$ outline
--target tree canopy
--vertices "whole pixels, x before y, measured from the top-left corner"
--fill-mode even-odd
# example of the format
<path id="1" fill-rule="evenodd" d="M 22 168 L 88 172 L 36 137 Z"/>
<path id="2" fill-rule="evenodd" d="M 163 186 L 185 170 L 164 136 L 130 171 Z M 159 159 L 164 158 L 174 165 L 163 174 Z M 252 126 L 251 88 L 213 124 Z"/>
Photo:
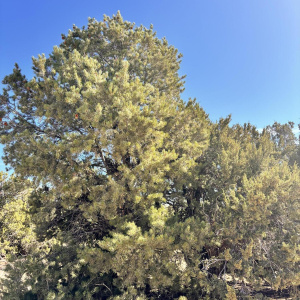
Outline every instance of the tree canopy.
<path id="1" fill-rule="evenodd" d="M 184 88 L 184 78 L 178 74 L 182 55 L 164 39 L 157 38 L 152 26 L 148 29 L 123 20 L 119 12 L 113 17 L 104 16 L 101 22 L 89 18 L 87 27 L 73 27 L 48 57 L 43 54 L 33 59 L 34 78 L 28 80 L 17 64 L 12 74 L 5 77 L 0 109 L 3 122 L 0 139 L 4 146 L 4 162 L 14 170 L 14 176 L 6 180 L 2 174 L 3 190 L 0 218 L 2 253 L 9 261 L 6 278 L 2 279 L 3 299 L 250 299 L 245 290 L 233 288 L 238 282 L 258 290 L 266 283 L 275 289 L 287 289 L 295 293 L 300 282 L 299 267 L 299 203 L 300 193 L 299 146 L 292 131 L 294 124 L 273 124 L 260 133 L 250 124 L 229 126 L 230 116 L 214 124 L 194 98 L 184 103 L 180 95 Z"/>

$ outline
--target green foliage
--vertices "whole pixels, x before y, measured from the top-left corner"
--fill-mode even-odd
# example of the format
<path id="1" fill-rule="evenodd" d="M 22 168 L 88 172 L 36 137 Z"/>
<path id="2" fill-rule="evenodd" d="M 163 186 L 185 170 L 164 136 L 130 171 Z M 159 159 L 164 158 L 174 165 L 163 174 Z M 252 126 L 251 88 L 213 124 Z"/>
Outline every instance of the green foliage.
<path id="1" fill-rule="evenodd" d="M 105 16 L 102 22 L 90 18 L 88 28 L 73 27 L 47 59 L 45 55 L 33 59 L 35 77 L 28 82 L 17 65 L 11 75 L 5 77 L 0 109 L 8 123 L 0 132 L 5 154 L 4 161 L 13 168 L 17 176 L 5 185 L 11 192 L 9 198 L 1 198 L 1 251 L 8 256 L 12 264 L 7 267 L 7 277 L 3 282 L 5 299 L 153 299 L 237 299 L 238 294 L 226 278 L 242 281 L 258 289 L 266 282 L 276 289 L 291 288 L 299 286 L 299 221 L 300 173 L 297 163 L 297 145 L 291 126 L 276 124 L 260 133 L 250 124 L 229 126 L 230 116 L 213 125 L 195 99 L 184 103 L 180 98 L 184 83 L 178 73 L 181 55 L 164 40 L 157 39 L 153 30 L 124 21 L 119 13 L 111 18 Z"/>
<path id="2" fill-rule="evenodd" d="M 0 171 L 0 182 L 1 186 L 0 207 L 1 205 L 0 217 L 1 243 L 0 241 L 1 256 L 8 258 L 13 255 L 25 255 L 29 250 L 30 244 L 35 241 L 32 222 L 29 214 L 28 213 L 28 196 L 32 191 L 30 181 L 22 181 L 18 178 L 13 176 L 11 177 Z"/>
<path id="3" fill-rule="evenodd" d="M 278 157 L 287 161 L 292 165 L 296 162 L 299 166 L 300 161 L 299 142 L 298 144 L 294 133 L 293 132 L 295 124 L 293 122 L 289 122 L 286 124 L 280 124 L 276 122 L 271 126 L 267 126 L 264 130 L 264 132 L 269 134 L 271 139 L 274 143 L 277 151 L 278 151 Z"/>

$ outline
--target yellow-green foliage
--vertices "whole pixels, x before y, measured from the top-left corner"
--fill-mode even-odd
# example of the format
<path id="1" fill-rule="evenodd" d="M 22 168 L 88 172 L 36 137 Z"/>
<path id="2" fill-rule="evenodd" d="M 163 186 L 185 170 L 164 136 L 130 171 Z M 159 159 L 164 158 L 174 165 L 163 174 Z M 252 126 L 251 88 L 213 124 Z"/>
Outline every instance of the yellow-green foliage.
<path id="1" fill-rule="evenodd" d="M 292 133 L 292 125 L 275 124 L 260 133 L 250 124 L 229 126 L 230 117 L 213 124 L 195 100 L 183 101 L 180 97 L 183 87 L 183 78 L 178 75 L 181 55 L 165 39 L 159 40 L 152 30 L 123 20 L 119 13 L 111 18 L 104 16 L 103 22 L 89 19 L 88 28 L 73 27 L 48 57 L 42 55 L 33 59 L 35 78 L 27 80 L 17 65 L 12 74 L 5 77 L 0 107 L 1 115 L 9 116 L 8 125 L 0 130 L 1 143 L 5 144 L 4 161 L 12 166 L 18 176 L 6 182 L 7 190 L 1 200 L 1 252 L 11 259 L 13 267 L 7 269 L 8 277 L 3 283 L 7 290 L 6 299 L 228 299 L 239 299 L 239 293 L 228 280 L 240 280 L 258 290 L 266 283 L 277 289 L 295 289 L 299 284 L 299 206 L 300 192 L 299 147 Z"/>
<path id="2" fill-rule="evenodd" d="M 28 213 L 29 209 L 28 202 L 28 196 L 31 192 L 30 183 L 21 182 L 18 178 L 12 177 L 8 177 L 6 173 L 1 172 L 0 175 L 1 187 L 2 185 L 1 198 L 0 223 L 1 223 L 0 232 L 0 247 L 1 255 L 7 258 L 12 255 L 17 254 L 26 254 L 32 244 L 35 240 L 35 236 L 33 230 L 34 225 L 32 224 L 31 219 Z"/>

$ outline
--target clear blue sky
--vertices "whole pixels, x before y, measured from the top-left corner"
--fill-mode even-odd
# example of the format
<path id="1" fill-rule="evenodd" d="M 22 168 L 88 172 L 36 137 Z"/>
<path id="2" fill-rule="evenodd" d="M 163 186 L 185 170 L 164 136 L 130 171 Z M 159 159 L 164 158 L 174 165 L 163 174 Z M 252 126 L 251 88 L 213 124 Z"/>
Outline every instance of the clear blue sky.
<path id="1" fill-rule="evenodd" d="M 30 1 L 19 0 L 15 1 L 1 1 L 0 6 L 0 80 L 12 71 L 15 62 L 17 62 L 24 73 L 31 79 L 31 57 L 42 53 L 49 54 L 54 46 L 61 42 L 61 33 L 67 33 L 74 23 L 80 27 L 87 24 L 87 17 L 94 17 L 100 21 L 105 13 L 110 16 L 120 10 L 124 19 L 148 27 L 152 23 L 159 38 L 164 37 L 184 55 L 180 72 L 187 75 L 186 82 L 186 89 L 182 96 L 184 100 L 195 97 L 213 121 L 232 113 L 233 124 L 249 122 L 261 128 L 276 121 L 283 123 L 290 121 L 300 124 L 300 0 L 187 0 L 183 1 L 171 0 L 144 0 L 126 1 L 122 0 L 96 1 L 89 0 L 81 1 L 72 0 Z"/>

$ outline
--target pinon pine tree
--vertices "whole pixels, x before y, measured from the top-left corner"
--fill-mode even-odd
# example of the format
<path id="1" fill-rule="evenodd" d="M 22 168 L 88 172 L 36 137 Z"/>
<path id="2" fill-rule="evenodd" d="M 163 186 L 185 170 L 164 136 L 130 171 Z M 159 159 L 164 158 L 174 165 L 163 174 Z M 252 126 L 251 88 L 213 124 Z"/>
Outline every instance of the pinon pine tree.
<path id="1" fill-rule="evenodd" d="M 41 299 L 54 295 L 63 299 L 104 298 L 125 293 L 153 293 L 161 287 L 168 289 L 176 275 L 176 264 L 168 259 L 173 253 L 173 238 L 164 233 L 163 228 L 172 211 L 166 202 L 165 191 L 180 189 L 187 178 L 192 177 L 191 170 L 207 145 L 209 122 L 203 110 L 192 99 L 186 104 L 179 98 L 184 84 L 178 74 L 180 54 L 164 40 L 159 40 L 153 31 L 142 26 L 134 28 L 134 24 L 123 21 L 119 13 L 111 18 L 105 16 L 101 23 L 90 18 L 88 28 L 80 29 L 74 26 L 67 36 L 63 35 L 63 42 L 47 59 L 44 54 L 33 60 L 35 75 L 33 79 L 27 80 L 17 65 L 13 73 L 2 81 L 7 85 L 1 97 L 1 109 L 8 126 L 1 131 L 1 142 L 5 144 L 5 162 L 13 167 L 17 175 L 26 178 L 30 177 L 37 187 L 46 186 L 46 190 L 37 188 L 31 195 L 29 200 L 32 219 L 36 227 L 37 240 L 45 245 L 35 252 L 27 262 L 25 285 L 30 285 L 34 294 Z"/>
<path id="2" fill-rule="evenodd" d="M 210 224 L 211 239 L 204 238 L 204 248 L 211 259 L 216 258 L 209 271 L 221 278 L 239 278 L 243 282 L 258 290 L 266 283 L 276 289 L 289 289 L 291 293 L 297 293 L 297 287 L 299 283 L 299 214 L 300 180 L 299 165 L 289 166 L 290 162 L 283 148 L 278 148 L 278 144 L 270 135 L 267 128 L 260 135 L 255 127 L 248 124 L 229 127 L 230 117 L 214 125 L 212 131 L 209 147 L 201 158 L 196 173 L 200 179 L 199 191 L 202 196 L 198 217 Z M 194 209 L 199 206 L 194 201 Z M 286 139 L 285 134 L 279 139 Z M 287 148 L 292 144 L 287 144 Z"/>

